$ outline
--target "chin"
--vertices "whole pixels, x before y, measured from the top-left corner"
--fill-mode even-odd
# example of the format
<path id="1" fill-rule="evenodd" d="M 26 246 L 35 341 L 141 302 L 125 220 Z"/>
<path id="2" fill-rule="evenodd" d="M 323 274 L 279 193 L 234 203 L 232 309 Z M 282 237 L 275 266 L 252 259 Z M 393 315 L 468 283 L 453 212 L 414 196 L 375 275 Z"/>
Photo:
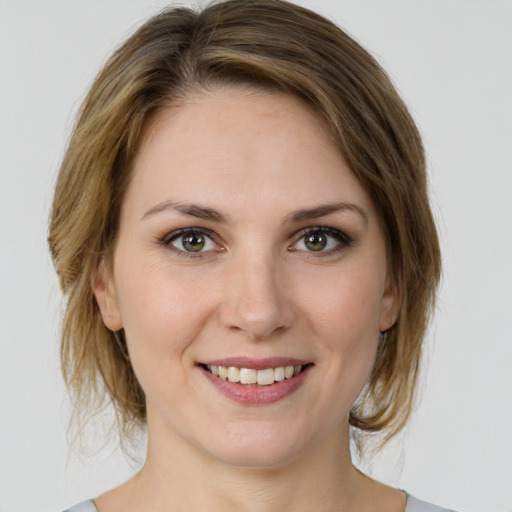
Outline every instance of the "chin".
<path id="1" fill-rule="evenodd" d="M 272 444 L 266 447 L 258 446 L 238 446 L 233 449 L 229 449 L 217 450 L 212 454 L 216 459 L 224 464 L 238 468 L 261 470 L 276 470 L 284 467 L 292 463 L 299 456 L 299 452 L 293 448 L 283 450 L 283 447 L 278 447 Z"/>
<path id="2" fill-rule="evenodd" d="M 278 469 L 290 464 L 315 444 L 312 440 L 306 438 L 304 432 L 293 432 L 293 429 L 277 428 L 275 424 L 265 425 L 258 424 L 248 428 L 230 428 L 217 438 L 211 437 L 208 443 L 203 446 L 203 450 L 209 452 L 212 457 L 225 464 L 239 468 L 256 469 Z"/>

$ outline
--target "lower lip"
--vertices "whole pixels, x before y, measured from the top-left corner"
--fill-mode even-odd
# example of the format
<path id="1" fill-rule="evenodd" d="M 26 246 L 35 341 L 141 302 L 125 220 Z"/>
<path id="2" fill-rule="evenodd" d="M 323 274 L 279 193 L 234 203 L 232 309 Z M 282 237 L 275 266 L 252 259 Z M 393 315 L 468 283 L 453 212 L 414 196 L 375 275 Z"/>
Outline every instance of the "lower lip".
<path id="1" fill-rule="evenodd" d="M 297 375 L 291 378 L 268 385 L 263 386 L 259 385 L 246 385 L 238 383 L 234 383 L 214 375 L 203 367 L 198 367 L 209 381 L 214 385 L 216 389 L 229 398 L 239 403 L 250 405 L 262 405 L 274 403 L 290 395 L 302 385 L 311 369 L 312 365 L 309 365 Z"/>

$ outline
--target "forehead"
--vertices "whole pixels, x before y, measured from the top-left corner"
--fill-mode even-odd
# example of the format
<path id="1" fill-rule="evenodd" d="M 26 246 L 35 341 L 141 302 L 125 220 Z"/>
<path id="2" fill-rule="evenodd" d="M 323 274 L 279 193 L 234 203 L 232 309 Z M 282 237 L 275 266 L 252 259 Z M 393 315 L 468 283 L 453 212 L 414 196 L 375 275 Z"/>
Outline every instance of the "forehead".
<path id="1" fill-rule="evenodd" d="M 242 205 L 251 201 L 276 208 L 295 202 L 315 202 L 316 196 L 324 202 L 333 202 L 341 200 L 356 200 L 368 207 L 368 198 L 347 165 L 326 124 L 312 108 L 300 99 L 290 95 L 253 89 L 223 88 L 187 99 L 183 102 L 159 112 L 146 128 L 133 168 L 132 184 L 129 188 L 127 200 L 132 200 L 134 196 L 144 196 L 144 201 L 157 202 L 167 198 L 190 201 L 225 202 L 229 196 L 229 205 Z"/>

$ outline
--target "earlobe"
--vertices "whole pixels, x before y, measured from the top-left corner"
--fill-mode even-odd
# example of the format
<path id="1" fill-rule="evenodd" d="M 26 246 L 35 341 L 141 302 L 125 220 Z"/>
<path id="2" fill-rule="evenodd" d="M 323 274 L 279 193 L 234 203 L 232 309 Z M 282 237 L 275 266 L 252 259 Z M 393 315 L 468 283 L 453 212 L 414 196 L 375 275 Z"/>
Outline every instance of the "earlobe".
<path id="1" fill-rule="evenodd" d="M 402 298 L 401 287 L 397 280 L 388 275 L 385 288 L 382 299 L 381 306 L 381 312 L 379 320 L 379 329 L 381 332 L 386 331 L 396 323 L 402 304 Z"/>
<path id="2" fill-rule="evenodd" d="M 120 312 L 117 299 L 113 285 L 110 280 L 104 260 L 103 259 L 93 272 L 91 279 L 91 286 L 101 313 L 103 321 L 107 328 L 113 331 L 116 331 L 123 328 Z"/>

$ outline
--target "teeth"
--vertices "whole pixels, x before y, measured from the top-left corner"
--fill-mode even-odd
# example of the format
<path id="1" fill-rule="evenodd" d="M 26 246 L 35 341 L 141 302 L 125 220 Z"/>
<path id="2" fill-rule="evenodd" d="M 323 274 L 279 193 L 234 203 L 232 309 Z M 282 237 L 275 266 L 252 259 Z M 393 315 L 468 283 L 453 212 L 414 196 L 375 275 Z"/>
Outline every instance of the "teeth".
<path id="1" fill-rule="evenodd" d="M 258 370 L 257 375 L 257 381 L 259 385 L 268 385 L 273 384 L 275 380 L 274 377 L 274 370 L 271 368 L 267 369 Z"/>
<path id="2" fill-rule="evenodd" d="M 240 382 L 243 384 L 256 384 L 257 382 L 257 370 L 253 369 L 241 368 L 240 371 Z"/>
<path id="3" fill-rule="evenodd" d="M 285 379 L 285 368 L 283 367 L 278 367 L 274 369 L 274 377 L 275 381 L 281 381 Z"/>
<path id="4" fill-rule="evenodd" d="M 231 382 L 239 382 L 240 380 L 240 369 L 236 367 L 229 367 L 228 370 L 228 380 Z"/>
<path id="5" fill-rule="evenodd" d="M 219 371 L 219 377 L 225 380 L 228 378 L 228 368 L 223 366 L 220 366 L 218 367 Z"/>
<path id="6" fill-rule="evenodd" d="M 247 368 L 229 367 L 214 365 L 207 365 L 207 367 L 212 374 L 230 382 L 245 384 L 249 384 L 268 385 L 291 378 L 299 373 L 303 369 L 302 365 L 271 368 L 263 369 L 259 370 Z"/>

